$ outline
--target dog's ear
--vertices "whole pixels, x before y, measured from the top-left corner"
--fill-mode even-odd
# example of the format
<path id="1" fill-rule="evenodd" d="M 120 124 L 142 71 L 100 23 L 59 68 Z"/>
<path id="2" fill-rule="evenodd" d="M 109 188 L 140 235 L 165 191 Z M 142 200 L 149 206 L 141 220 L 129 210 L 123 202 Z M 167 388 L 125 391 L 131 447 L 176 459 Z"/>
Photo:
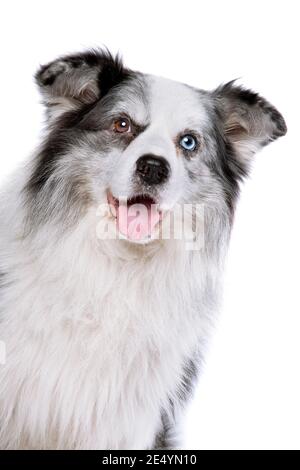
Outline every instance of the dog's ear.
<path id="1" fill-rule="evenodd" d="M 221 86 L 214 91 L 219 112 L 221 116 L 225 138 L 233 145 L 238 159 L 246 164 L 259 149 L 281 136 L 286 135 L 287 129 L 284 119 L 281 114 L 266 100 L 256 93 L 235 85 L 233 81 Z"/>
<path id="2" fill-rule="evenodd" d="M 124 68 L 121 60 L 118 56 L 113 57 L 109 51 L 105 50 L 90 50 L 90 51 L 62 57 L 52 62 L 40 67 L 35 76 L 38 85 L 42 94 L 50 118 L 59 116 L 62 113 L 94 102 L 105 95 L 111 88 L 130 76 L 130 71 Z"/>

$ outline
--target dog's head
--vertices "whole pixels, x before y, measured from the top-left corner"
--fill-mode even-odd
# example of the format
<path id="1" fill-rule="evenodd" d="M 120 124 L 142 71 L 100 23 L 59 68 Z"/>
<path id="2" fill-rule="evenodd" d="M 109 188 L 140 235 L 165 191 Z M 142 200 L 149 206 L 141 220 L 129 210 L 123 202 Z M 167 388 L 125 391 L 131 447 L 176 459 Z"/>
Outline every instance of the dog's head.
<path id="1" fill-rule="evenodd" d="M 198 203 L 223 212 L 231 216 L 238 192 L 239 181 L 246 175 L 253 155 L 263 146 L 286 133 L 286 125 L 280 113 L 262 97 L 231 82 L 211 92 L 201 90 L 166 79 L 134 72 L 124 67 L 119 58 L 115 58 L 105 51 L 92 51 L 64 57 L 42 67 L 36 76 L 47 109 L 48 129 L 45 141 L 38 156 L 27 188 L 37 217 L 62 217 L 65 223 L 73 221 L 90 207 L 108 202 L 117 220 L 119 229 L 126 237 L 134 240 L 150 238 L 160 219 L 178 204 Z M 129 228 L 130 208 L 139 204 L 139 236 Z M 152 211 L 154 204 L 158 209 L 154 216 Z"/>

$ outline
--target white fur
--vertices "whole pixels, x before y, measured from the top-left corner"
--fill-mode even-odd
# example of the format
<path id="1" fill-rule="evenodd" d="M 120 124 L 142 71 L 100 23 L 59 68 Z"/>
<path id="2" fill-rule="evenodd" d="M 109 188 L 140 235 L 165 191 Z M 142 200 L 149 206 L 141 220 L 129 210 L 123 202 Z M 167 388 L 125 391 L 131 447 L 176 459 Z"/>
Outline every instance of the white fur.
<path id="1" fill-rule="evenodd" d="M 194 353 L 207 328 L 211 314 L 209 305 L 203 305 L 201 286 L 209 266 L 203 266 L 200 252 L 195 252 L 192 257 L 179 243 L 170 242 L 160 246 L 131 248 L 116 246 L 121 241 L 109 242 L 107 247 L 95 237 L 94 214 L 92 210 L 75 230 L 59 242 L 49 228 L 31 243 L 20 240 L 5 248 L 6 264 L 11 270 L 14 282 L 1 299 L 2 322 L 1 337 L 7 348 L 7 363 L 0 368 L 1 379 L 0 396 L 2 433 L 0 437 L 1 448 L 103 448 L 117 449 L 150 448 L 160 424 L 160 410 L 172 395 L 185 361 Z M 108 257 L 109 249 L 115 257 Z"/>
<path id="2" fill-rule="evenodd" d="M 180 382 L 185 364 L 202 347 L 218 301 L 220 267 L 218 257 L 209 260 L 203 251 L 188 251 L 183 240 L 156 241 L 146 246 L 136 246 L 120 240 L 100 240 L 96 238 L 97 207 L 93 205 L 76 226 L 62 234 L 54 223 L 47 223 L 31 234 L 25 234 L 26 205 L 22 191 L 30 170 L 30 163 L 2 194 L 1 220 L 0 266 L 9 275 L 0 297 L 1 317 L 0 339 L 6 343 L 7 353 L 6 366 L 0 366 L 0 448 L 6 449 L 144 449 L 153 447 L 156 433 L 160 430 L 162 410 L 167 408 L 171 397 L 179 411 Z M 170 82 L 163 82 L 161 92 L 156 94 L 153 110 L 161 109 L 161 116 L 152 116 L 153 126 L 148 129 L 143 136 L 130 146 L 132 161 L 154 142 L 177 170 L 176 177 L 171 187 L 168 201 L 175 203 L 182 166 L 171 143 L 171 137 L 189 124 L 182 113 L 177 117 L 181 122 L 181 129 L 173 119 L 180 102 L 186 110 L 190 109 L 192 92 L 186 88 L 184 100 L 176 97 L 183 88 Z M 127 169 L 121 168 L 111 184 L 119 191 L 122 174 L 128 179 L 130 163 L 126 162 Z M 173 102 L 157 104 L 169 86 L 173 87 Z M 213 299 L 209 298 L 206 291 L 208 283 L 216 294 Z"/>

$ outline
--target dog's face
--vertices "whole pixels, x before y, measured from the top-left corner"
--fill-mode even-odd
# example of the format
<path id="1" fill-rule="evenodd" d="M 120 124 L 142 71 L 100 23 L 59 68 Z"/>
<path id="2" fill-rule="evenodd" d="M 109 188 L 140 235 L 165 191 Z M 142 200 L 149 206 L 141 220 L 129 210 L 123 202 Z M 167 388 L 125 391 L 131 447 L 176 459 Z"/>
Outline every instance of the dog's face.
<path id="1" fill-rule="evenodd" d="M 65 222 L 79 217 L 87 208 L 109 202 L 112 214 L 116 218 L 120 232 L 133 241 L 150 240 L 160 221 L 177 205 L 193 203 L 204 204 L 209 208 L 226 214 L 230 217 L 234 208 L 239 182 L 246 174 L 253 154 L 261 147 L 285 133 L 286 127 L 282 116 L 265 100 L 256 94 L 230 83 L 212 92 L 203 91 L 169 80 L 130 71 L 108 53 L 93 51 L 88 53 L 65 57 L 41 68 L 36 76 L 47 105 L 49 132 L 39 155 L 27 190 L 33 200 L 40 200 L 33 213 L 40 217 L 42 212 L 54 217 L 63 216 Z M 130 227 L 130 220 L 136 219 L 132 214 L 138 214 L 138 231 L 136 222 Z"/>

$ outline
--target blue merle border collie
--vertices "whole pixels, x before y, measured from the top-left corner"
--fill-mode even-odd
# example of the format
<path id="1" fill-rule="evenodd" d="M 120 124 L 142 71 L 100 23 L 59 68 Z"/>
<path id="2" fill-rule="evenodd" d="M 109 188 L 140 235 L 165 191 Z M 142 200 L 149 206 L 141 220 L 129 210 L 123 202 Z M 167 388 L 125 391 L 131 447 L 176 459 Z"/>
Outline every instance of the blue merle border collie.
<path id="1" fill-rule="evenodd" d="M 286 133 L 285 120 L 270 103 L 260 96 L 231 82 L 209 92 L 166 79 L 129 70 L 106 50 L 92 50 L 62 57 L 40 68 L 35 76 L 47 111 L 45 134 L 37 150 L 2 190 L 0 208 L 0 339 L 6 348 L 6 361 L 0 368 L 0 449 L 140 449 L 175 448 L 178 426 L 199 369 L 205 343 L 218 308 L 223 266 L 241 181 L 246 177 L 254 154 L 264 146 Z M 159 235 L 177 206 L 195 207 L 188 223 L 195 239 L 204 229 L 204 241 L 200 249 L 187 249 L 185 237 L 174 236 L 174 219 L 169 238 Z M 99 236 L 99 225 L 104 228 L 105 236 Z M 136 207 L 144 209 L 130 214 Z M 118 236 L 111 236 L 115 227 Z"/>

